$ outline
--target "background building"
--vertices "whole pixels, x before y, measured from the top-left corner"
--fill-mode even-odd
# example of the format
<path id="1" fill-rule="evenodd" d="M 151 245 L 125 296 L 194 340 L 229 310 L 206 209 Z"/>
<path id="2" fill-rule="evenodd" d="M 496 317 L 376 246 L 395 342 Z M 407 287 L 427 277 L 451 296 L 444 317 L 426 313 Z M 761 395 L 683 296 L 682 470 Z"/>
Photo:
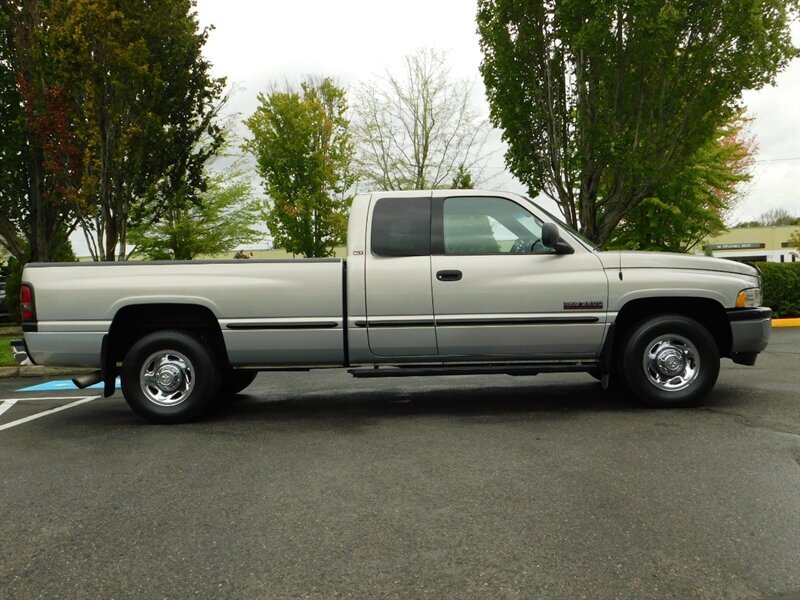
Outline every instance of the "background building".
<path id="1" fill-rule="evenodd" d="M 800 261 L 800 255 L 797 248 L 790 245 L 789 239 L 792 233 L 798 230 L 800 226 L 745 227 L 731 229 L 719 235 L 709 239 L 696 247 L 695 253 L 709 253 L 716 257 L 725 258 L 745 262 L 795 262 Z"/>

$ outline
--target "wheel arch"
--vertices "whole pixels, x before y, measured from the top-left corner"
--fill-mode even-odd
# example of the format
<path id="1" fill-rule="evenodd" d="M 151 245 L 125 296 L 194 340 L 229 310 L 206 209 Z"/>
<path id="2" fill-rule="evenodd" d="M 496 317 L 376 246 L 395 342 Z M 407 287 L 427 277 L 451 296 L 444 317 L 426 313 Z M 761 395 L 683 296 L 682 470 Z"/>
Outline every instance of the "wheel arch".
<path id="1" fill-rule="evenodd" d="M 727 356 L 730 352 L 732 344 L 732 337 L 730 325 L 725 309 L 718 301 L 707 298 L 695 297 L 661 297 L 659 298 L 642 298 L 629 301 L 618 311 L 614 324 L 614 332 L 613 353 L 617 356 L 626 336 L 637 324 L 650 317 L 669 314 L 675 314 L 687 317 L 697 321 L 707 329 L 717 344 L 720 356 Z"/>
<path id="2" fill-rule="evenodd" d="M 104 338 L 101 359 L 106 396 L 113 394 L 115 379 L 119 372 L 118 363 L 122 362 L 126 354 L 133 344 L 144 336 L 157 331 L 166 330 L 181 330 L 196 336 L 211 348 L 214 356 L 224 366 L 229 366 L 227 351 L 219 323 L 213 312 L 207 307 L 195 304 L 169 303 L 145 303 L 122 306 L 114 315 L 108 333 Z"/>

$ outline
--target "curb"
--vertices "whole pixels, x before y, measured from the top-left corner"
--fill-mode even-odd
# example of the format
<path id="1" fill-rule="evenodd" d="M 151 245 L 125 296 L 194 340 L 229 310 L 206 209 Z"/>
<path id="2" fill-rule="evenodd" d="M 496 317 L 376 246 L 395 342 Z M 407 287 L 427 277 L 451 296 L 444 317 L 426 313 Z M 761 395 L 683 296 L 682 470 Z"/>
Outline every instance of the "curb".
<path id="1" fill-rule="evenodd" d="M 800 318 L 781 318 L 779 319 L 772 319 L 772 328 L 795 327 L 800 327 Z"/>
<path id="2" fill-rule="evenodd" d="M 60 376 L 67 377 L 96 371 L 96 369 L 61 367 L 51 367 L 35 365 L 23 366 L 0 367 L 0 379 L 18 377 L 39 377 Z"/>

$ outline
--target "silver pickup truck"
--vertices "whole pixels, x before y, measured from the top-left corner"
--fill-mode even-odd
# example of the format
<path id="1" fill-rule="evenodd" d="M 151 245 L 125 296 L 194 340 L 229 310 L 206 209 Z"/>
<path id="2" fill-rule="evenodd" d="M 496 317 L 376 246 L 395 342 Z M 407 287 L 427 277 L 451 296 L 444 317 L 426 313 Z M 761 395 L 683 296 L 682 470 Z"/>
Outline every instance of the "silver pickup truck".
<path id="1" fill-rule="evenodd" d="M 716 384 L 721 356 L 751 366 L 770 338 L 771 309 L 761 307 L 761 280 L 756 268 L 727 260 L 667 253 L 601 251 L 530 200 L 514 194 L 480 191 L 378 192 L 355 197 L 350 214 L 346 260 L 336 259 L 37 264 L 25 266 L 21 295 L 25 349 L 34 363 L 98 368 L 97 374 L 77 379 L 79 386 L 104 381 L 105 395 L 113 395 L 116 376 L 121 375 L 123 394 L 134 412 L 154 422 L 180 422 L 198 417 L 212 400 L 236 394 L 250 384 L 258 371 L 343 367 L 357 377 L 477 374 L 533 375 L 548 372 L 588 372 L 608 385 L 625 387 L 644 403 L 658 407 L 685 406 L 701 399 Z"/>

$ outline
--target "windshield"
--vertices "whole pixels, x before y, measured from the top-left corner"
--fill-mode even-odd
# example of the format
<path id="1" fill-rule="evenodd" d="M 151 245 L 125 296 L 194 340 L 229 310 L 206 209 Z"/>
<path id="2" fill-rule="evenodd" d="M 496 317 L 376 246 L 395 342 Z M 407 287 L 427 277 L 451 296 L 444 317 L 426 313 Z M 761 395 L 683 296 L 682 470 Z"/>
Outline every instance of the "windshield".
<path id="1" fill-rule="evenodd" d="M 554 215 L 545 209 L 540 205 L 534 202 L 529 198 L 523 195 L 523 198 L 535 206 L 561 227 L 565 229 L 582 242 L 591 250 L 598 250 L 599 246 L 584 236 L 579 232 L 562 220 L 561 218 Z"/>

